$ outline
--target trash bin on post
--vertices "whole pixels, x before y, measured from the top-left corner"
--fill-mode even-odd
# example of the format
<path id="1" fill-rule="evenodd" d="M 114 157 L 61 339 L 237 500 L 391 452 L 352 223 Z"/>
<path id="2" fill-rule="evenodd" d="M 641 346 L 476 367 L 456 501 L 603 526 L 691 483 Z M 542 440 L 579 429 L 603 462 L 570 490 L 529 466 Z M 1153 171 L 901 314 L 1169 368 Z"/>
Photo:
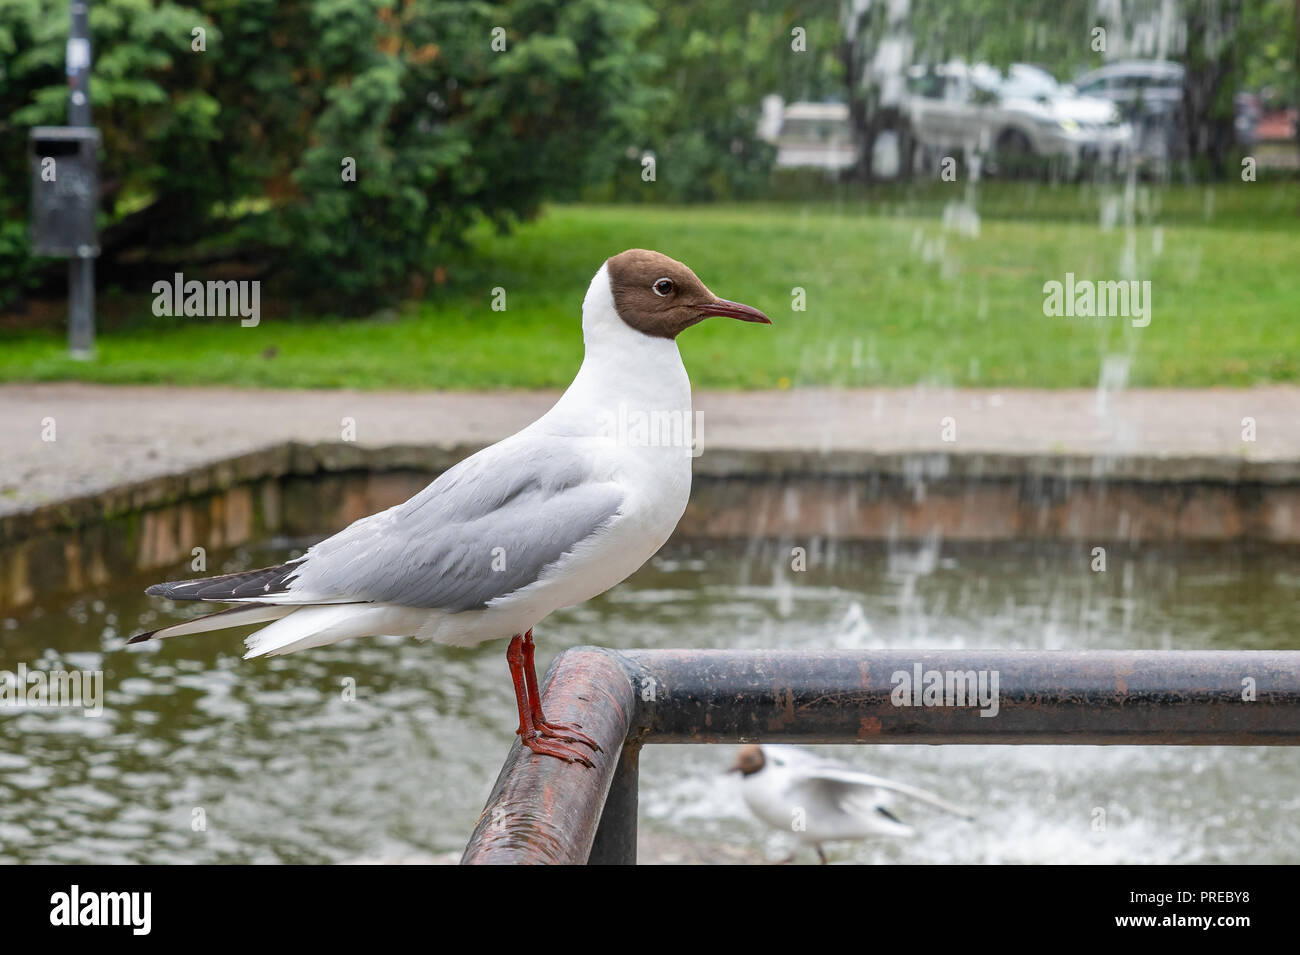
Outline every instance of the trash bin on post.
<path id="1" fill-rule="evenodd" d="M 74 260 L 70 272 L 69 309 L 69 346 L 72 354 L 89 358 L 94 346 L 93 308 L 93 258 L 100 254 L 95 219 L 98 203 L 98 154 L 100 135 L 98 128 L 86 126 L 36 127 L 30 131 L 31 197 L 31 251 L 37 255 L 66 257 Z"/>

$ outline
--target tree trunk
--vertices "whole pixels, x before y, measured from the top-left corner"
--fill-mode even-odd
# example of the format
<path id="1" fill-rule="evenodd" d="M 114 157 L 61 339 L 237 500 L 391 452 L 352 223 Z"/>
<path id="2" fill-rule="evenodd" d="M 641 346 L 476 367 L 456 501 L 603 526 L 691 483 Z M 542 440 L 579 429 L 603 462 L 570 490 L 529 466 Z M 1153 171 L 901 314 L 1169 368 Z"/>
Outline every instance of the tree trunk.
<path id="1" fill-rule="evenodd" d="M 1238 80 L 1237 61 L 1237 32 L 1241 17 L 1241 0 L 1193 0 L 1186 19 L 1188 41 L 1182 107 L 1185 139 L 1190 163 L 1218 180 L 1226 174 L 1228 156 L 1235 139 L 1234 97 Z"/>
<path id="2" fill-rule="evenodd" d="M 841 57 L 846 87 L 846 96 L 850 133 L 856 152 L 856 161 L 845 173 L 845 179 L 868 182 L 872 179 L 872 157 L 874 145 L 875 131 L 872 127 L 872 118 L 867 96 L 860 83 L 861 71 L 861 55 L 854 42 L 846 39 L 841 45 Z"/>

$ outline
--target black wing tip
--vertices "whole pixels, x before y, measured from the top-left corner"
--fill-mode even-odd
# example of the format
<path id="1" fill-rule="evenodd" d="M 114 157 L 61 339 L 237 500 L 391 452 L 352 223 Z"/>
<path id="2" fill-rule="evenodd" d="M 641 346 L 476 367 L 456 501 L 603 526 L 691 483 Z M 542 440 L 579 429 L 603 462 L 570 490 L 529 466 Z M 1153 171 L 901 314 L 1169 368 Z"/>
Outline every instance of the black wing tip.
<path id="1" fill-rule="evenodd" d="M 155 634 L 159 632 L 158 630 L 138 634 L 127 640 L 127 645 L 136 644 L 148 641 L 153 638 Z"/>
<path id="2" fill-rule="evenodd" d="M 287 581 L 297 569 L 297 561 L 236 573 L 160 583 L 145 588 L 146 595 L 181 601 L 193 600 L 219 602 L 234 599 L 256 598 L 269 594 L 284 593 L 287 589 Z"/>

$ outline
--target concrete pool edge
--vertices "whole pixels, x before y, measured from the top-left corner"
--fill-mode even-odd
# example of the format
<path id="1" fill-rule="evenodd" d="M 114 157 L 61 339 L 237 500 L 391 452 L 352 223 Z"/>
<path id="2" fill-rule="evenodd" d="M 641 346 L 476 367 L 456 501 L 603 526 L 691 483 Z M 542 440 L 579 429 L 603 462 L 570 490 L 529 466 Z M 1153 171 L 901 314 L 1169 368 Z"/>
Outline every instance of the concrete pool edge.
<path id="1" fill-rule="evenodd" d="M 1231 456 L 1105 455 L 916 450 L 881 453 L 859 450 L 820 452 L 803 449 L 718 447 L 696 459 L 693 496 L 677 532 L 682 538 L 901 541 L 936 538 L 964 541 L 1075 540 L 1102 544 L 1234 542 L 1300 543 L 1300 458 L 1262 460 Z M 177 568 L 197 548 L 212 551 L 275 535 L 304 536 L 326 533 L 405 499 L 438 474 L 487 443 L 364 445 L 346 442 L 305 443 L 289 441 L 166 474 L 0 515 L 0 613 L 16 611 L 41 599 L 105 584 L 118 575 Z"/>

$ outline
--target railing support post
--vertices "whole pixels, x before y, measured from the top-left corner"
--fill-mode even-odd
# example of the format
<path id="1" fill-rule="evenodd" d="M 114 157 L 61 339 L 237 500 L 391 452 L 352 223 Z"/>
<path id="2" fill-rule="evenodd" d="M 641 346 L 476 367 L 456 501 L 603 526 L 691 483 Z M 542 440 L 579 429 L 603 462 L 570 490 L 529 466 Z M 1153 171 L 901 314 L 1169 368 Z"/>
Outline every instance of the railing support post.
<path id="1" fill-rule="evenodd" d="M 588 861 L 588 865 L 635 865 L 637 860 L 639 762 L 640 744 L 633 742 L 624 745 L 604 807 Z"/>

